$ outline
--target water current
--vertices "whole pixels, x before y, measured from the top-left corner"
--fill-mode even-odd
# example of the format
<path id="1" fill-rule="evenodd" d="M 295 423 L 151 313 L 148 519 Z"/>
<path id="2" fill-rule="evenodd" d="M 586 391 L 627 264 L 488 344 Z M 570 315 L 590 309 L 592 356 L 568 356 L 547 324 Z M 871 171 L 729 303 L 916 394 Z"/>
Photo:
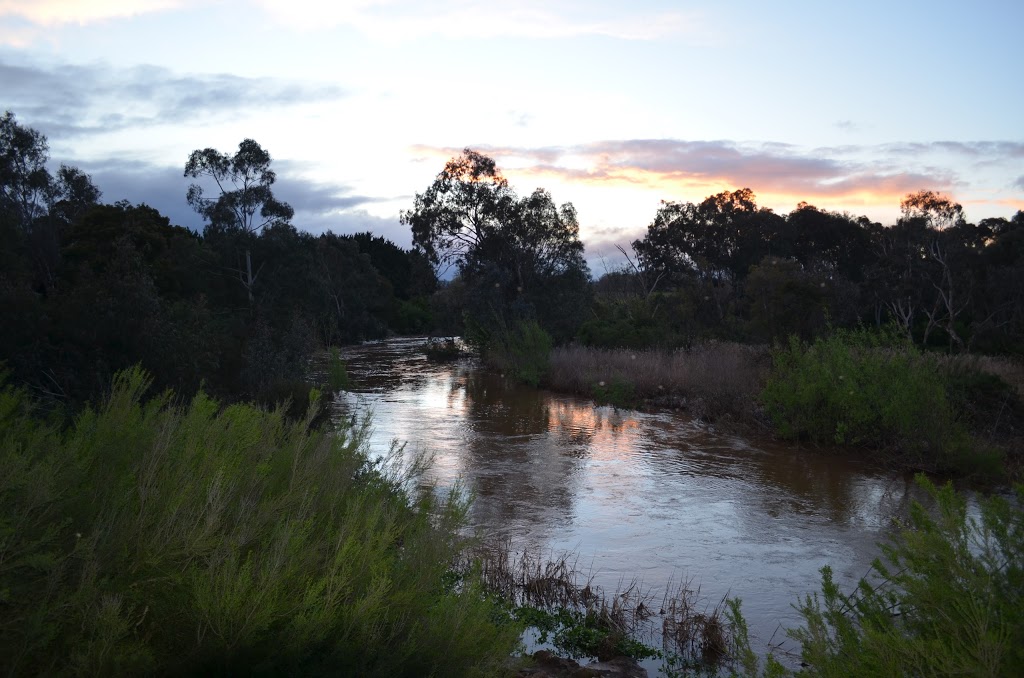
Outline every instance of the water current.
<path id="1" fill-rule="evenodd" d="M 831 564 L 837 580 L 848 588 L 867 572 L 896 516 L 904 514 L 916 489 L 909 479 L 832 452 L 726 435 L 677 411 L 636 411 L 596 405 L 588 399 L 520 386 L 468 358 L 452 363 L 428 363 L 422 352 L 423 340 L 397 339 L 351 347 L 342 353 L 356 387 L 335 397 L 337 412 L 344 416 L 372 412 L 371 452 L 383 455 L 395 440 L 435 456 L 430 478 L 443 488 L 460 480 L 476 496 L 469 516 L 473 527 L 487 535 L 554 555 L 574 551 L 577 566 L 610 591 L 635 579 L 653 592 L 686 580 L 712 606 L 727 595 L 741 598 L 756 650 L 785 639 L 782 629 L 800 621 L 791 604 L 818 588 L 820 567 Z"/>

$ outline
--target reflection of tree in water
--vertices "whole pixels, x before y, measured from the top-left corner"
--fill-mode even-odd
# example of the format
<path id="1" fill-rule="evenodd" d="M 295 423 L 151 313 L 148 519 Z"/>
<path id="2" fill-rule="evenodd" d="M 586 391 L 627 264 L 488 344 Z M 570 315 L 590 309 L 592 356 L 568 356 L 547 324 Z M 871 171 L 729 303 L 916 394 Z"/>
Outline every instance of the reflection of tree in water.
<path id="1" fill-rule="evenodd" d="M 564 443 L 549 427 L 551 416 L 550 396 L 542 391 L 517 385 L 492 372 L 463 367 L 454 376 L 448 398 L 450 406 L 462 400 L 468 426 L 472 431 L 467 437 L 461 467 L 468 471 L 467 481 L 475 496 L 471 517 L 474 524 L 486 526 L 493 536 L 531 536 L 538 543 L 545 542 L 553 529 L 564 526 L 574 520 L 575 479 L 580 460 L 578 456 L 565 454 Z"/>
<path id="2" fill-rule="evenodd" d="M 871 468 L 861 461 L 851 458 L 849 452 L 826 450 L 782 448 L 766 446 L 769 453 L 759 457 L 758 478 L 762 485 L 778 488 L 778 493 L 764 493 L 765 510 L 782 514 L 793 513 L 819 515 L 836 524 L 857 525 L 873 528 L 884 528 L 894 515 L 905 515 L 911 498 L 917 495 L 914 484 L 890 473 Z"/>
<path id="3" fill-rule="evenodd" d="M 686 463 L 664 465 L 664 471 L 715 478 L 748 484 L 756 497 L 755 506 L 764 514 L 778 519 L 793 514 L 819 516 L 835 524 L 884 527 L 893 515 L 904 515 L 910 498 L 917 496 L 916 488 L 887 472 L 873 469 L 847 452 L 814 448 L 801 448 L 760 440 L 748 444 L 738 439 L 719 435 L 700 426 L 682 426 L 676 421 L 644 421 L 644 446 L 673 451 Z"/>
<path id="4" fill-rule="evenodd" d="M 485 370 L 466 369 L 457 381 L 465 390 L 467 415 L 474 429 L 481 432 L 512 436 L 544 434 L 548 432 L 548 399 L 545 393 L 533 388 L 516 384 L 496 373 Z"/>

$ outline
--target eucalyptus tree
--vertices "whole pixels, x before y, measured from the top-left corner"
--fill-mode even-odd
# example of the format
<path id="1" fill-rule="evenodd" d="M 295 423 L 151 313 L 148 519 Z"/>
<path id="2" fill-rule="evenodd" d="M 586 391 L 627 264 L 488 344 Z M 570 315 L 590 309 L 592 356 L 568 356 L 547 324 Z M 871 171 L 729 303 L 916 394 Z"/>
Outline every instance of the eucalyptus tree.
<path id="1" fill-rule="evenodd" d="M 402 222 L 411 227 L 414 244 L 436 267 L 455 267 L 467 288 L 467 308 L 477 323 L 506 322 L 535 318 L 558 339 L 570 338 L 586 307 L 589 273 L 584 257 L 576 211 L 570 203 L 558 206 L 547 191 L 538 189 L 524 199 L 517 196 L 491 158 L 467 147 L 461 155 L 450 160 L 425 192 L 416 194 L 412 209 L 401 213 Z"/>
<path id="2" fill-rule="evenodd" d="M 209 197 L 201 184 L 190 184 L 187 194 L 187 202 L 193 209 L 207 220 L 207 235 L 226 237 L 244 247 L 244 269 L 241 262 L 233 271 L 246 290 L 250 304 L 254 302 L 253 289 L 260 271 L 253 272 L 252 240 L 266 228 L 288 224 L 294 215 L 292 207 L 274 196 L 272 187 L 276 180 L 276 174 L 270 167 L 271 155 L 252 139 L 245 139 L 240 143 L 237 151 L 232 155 L 209 148 L 193 151 L 186 162 L 184 176 L 199 179 L 205 179 L 216 187 L 213 197 Z"/>

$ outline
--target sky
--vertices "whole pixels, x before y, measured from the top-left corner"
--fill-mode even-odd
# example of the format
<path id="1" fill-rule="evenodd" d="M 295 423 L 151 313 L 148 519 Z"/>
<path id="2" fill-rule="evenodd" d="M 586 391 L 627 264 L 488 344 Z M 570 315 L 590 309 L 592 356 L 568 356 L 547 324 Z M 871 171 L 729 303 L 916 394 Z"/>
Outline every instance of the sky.
<path id="1" fill-rule="evenodd" d="M 1019 37 L 1024 5 L 1020 0 L 959 2 L 898 0 L 837 3 L 816 1 L 663 1 L 288 0 L 0 0 L 0 107 L 48 137 L 53 163 L 75 164 L 91 174 L 106 201 L 146 202 L 183 226 L 200 230 L 203 221 L 185 203 L 184 163 L 192 150 L 210 147 L 230 153 L 250 137 L 271 153 L 278 178 L 274 193 L 296 209 L 295 226 L 314 233 L 372 231 L 407 247 L 412 237 L 398 219 L 450 159 L 467 146 L 493 157 L 520 196 L 543 186 L 558 203 L 573 202 L 592 270 L 597 276 L 622 260 L 615 248 L 642 236 L 663 201 L 698 201 L 720 191 L 750 187 L 761 204 L 785 215 L 801 201 L 892 224 L 905 194 L 924 189 L 943 192 L 962 204 L 970 220 L 1011 216 L 1024 206 L 1024 56 Z"/>

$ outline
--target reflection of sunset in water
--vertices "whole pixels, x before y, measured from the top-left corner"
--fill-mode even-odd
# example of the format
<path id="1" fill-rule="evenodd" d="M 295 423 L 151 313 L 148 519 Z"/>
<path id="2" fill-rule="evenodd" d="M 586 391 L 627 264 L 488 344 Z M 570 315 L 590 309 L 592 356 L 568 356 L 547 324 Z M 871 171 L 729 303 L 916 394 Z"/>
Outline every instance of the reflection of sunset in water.
<path id="1" fill-rule="evenodd" d="M 692 576 L 707 597 L 740 596 L 753 633 L 765 640 L 783 623 L 796 622 L 790 604 L 816 586 L 820 566 L 832 564 L 839 582 L 848 585 L 866 572 L 892 515 L 905 511 L 912 484 L 818 449 L 810 452 L 720 435 L 675 412 L 641 412 L 594 405 L 593 401 L 521 387 L 466 360 L 452 364 L 428 364 L 414 340 L 394 340 L 352 348 L 346 357 L 357 392 L 338 394 L 338 412 L 372 411 L 374 432 L 370 440 L 371 454 L 383 453 L 393 439 L 407 442 L 409 450 L 433 453 L 435 461 L 429 477 L 442 488 L 460 480 L 475 497 L 468 519 L 485 534 L 552 552 L 577 551 L 581 563 L 592 564 L 597 583 L 613 589 L 622 581 L 638 577 L 650 588 Z"/>
<path id="2" fill-rule="evenodd" d="M 574 443 L 588 445 L 591 458 L 600 459 L 628 459 L 635 451 L 635 446 L 622 438 L 636 435 L 640 428 L 640 421 L 630 416 L 631 410 L 618 410 L 609 406 L 599 407 L 588 401 L 572 400 L 559 400 L 550 403 L 548 426 L 551 431 L 568 437 Z"/>

